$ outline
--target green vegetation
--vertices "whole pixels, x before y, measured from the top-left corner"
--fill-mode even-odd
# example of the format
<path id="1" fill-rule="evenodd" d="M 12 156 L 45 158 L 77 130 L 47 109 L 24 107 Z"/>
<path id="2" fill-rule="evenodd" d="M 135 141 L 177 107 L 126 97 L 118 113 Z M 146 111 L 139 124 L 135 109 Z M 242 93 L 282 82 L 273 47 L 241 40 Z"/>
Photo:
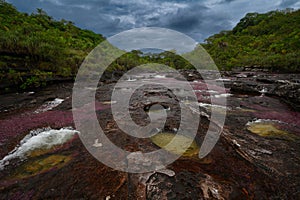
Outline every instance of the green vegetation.
<path id="1" fill-rule="evenodd" d="M 49 16 L 41 9 L 37 9 L 37 13 L 28 14 L 19 12 L 10 4 L 0 0 L 0 88 L 8 92 L 12 88 L 24 89 L 43 86 L 51 80 L 72 79 L 76 74 L 79 67 L 84 59 L 91 50 L 104 40 L 103 36 L 87 30 L 82 30 L 69 21 L 63 20 L 58 21 Z M 273 70 L 300 72 L 300 10 L 294 11 L 288 9 L 283 11 L 273 11 L 265 14 L 249 13 L 242 19 L 232 31 L 223 31 L 208 38 L 203 46 L 210 54 L 220 69 L 229 70 L 235 67 L 256 66 L 267 67 Z M 154 54 L 137 51 L 128 52 L 112 63 L 106 72 L 111 73 L 116 71 L 124 72 L 136 66 L 151 63 L 163 64 L 176 69 L 189 69 L 194 67 L 185 58 L 191 59 L 194 64 L 201 60 L 200 67 L 204 69 L 212 68 L 209 56 L 201 53 L 203 47 L 199 46 L 195 50 L 180 56 L 173 51 Z"/>
<path id="2" fill-rule="evenodd" d="M 49 16 L 41 9 L 37 9 L 37 12 L 30 15 L 18 12 L 11 4 L 7 3 L 4 0 L 0 0 L 0 85 L 10 87 L 22 89 L 44 86 L 49 81 L 59 78 L 74 78 L 79 67 L 88 53 L 104 40 L 102 36 L 91 31 L 81 29 L 77 27 L 70 21 L 62 20 L 58 21 Z M 182 68 L 192 68 L 191 64 L 173 52 L 163 52 L 159 54 L 144 54 L 140 51 L 133 51 L 125 54 L 110 65 L 108 72 L 117 71 L 126 71 L 136 66 L 149 63 L 161 63 L 177 69 Z M 9 92 L 9 87 L 5 89 Z"/>
<path id="3" fill-rule="evenodd" d="M 0 55 L 0 83 L 17 85 L 23 89 L 30 87 L 37 87 L 45 85 L 46 81 L 56 77 L 73 77 L 76 73 L 79 66 L 87 54 L 98 44 L 105 39 L 102 36 L 87 30 L 78 29 L 73 23 L 65 20 L 57 21 L 50 17 L 42 9 L 37 9 L 37 13 L 29 14 L 19 12 L 11 5 L 2 0 L 0 2 Z"/>
<path id="4" fill-rule="evenodd" d="M 234 67 L 254 66 L 261 67 L 266 67 L 276 71 L 300 71 L 300 10 L 294 11 L 290 9 L 288 9 L 281 11 L 273 11 L 263 14 L 253 13 L 249 13 L 230 31 L 223 31 L 208 38 L 203 46 L 206 48 L 215 61 L 219 68 L 229 70 Z"/>
<path id="5" fill-rule="evenodd" d="M 115 61 L 110 67 L 110 69 L 114 70 L 116 69 L 120 70 L 125 71 L 132 69 L 134 67 L 145 64 L 155 63 L 169 66 L 170 67 L 176 69 L 190 69 L 194 67 L 189 63 L 189 62 L 179 55 L 175 54 L 177 53 L 173 51 L 167 51 L 160 53 L 153 54 L 149 53 L 145 54 L 141 51 L 134 50 L 132 51 L 127 53 L 122 56 Z"/>

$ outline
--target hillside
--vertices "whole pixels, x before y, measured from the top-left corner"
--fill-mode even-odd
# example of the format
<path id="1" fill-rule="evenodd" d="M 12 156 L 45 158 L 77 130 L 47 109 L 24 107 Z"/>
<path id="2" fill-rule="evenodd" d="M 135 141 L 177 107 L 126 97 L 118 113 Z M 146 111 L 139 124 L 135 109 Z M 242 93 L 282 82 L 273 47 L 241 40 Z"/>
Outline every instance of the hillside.
<path id="1" fill-rule="evenodd" d="M 25 89 L 43 86 L 48 82 L 53 80 L 70 79 L 74 78 L 79 67 L 86 55 L 97 45 L 104 40 L 103 36 L 87 30 L 83 30 L 75 26 L 72 22 L 64 20 L 58 21 L 49 16 L 41 9 L 37 9 L 37 12 L 30 15 L 18 12 L 15 7 L 3 0 L 0 0 L 0 87 L 5 93 L 14 90 Z M 165 64 L 174 68 L 190 68 L 191 66 L 188 62 L 172 52 L 163 52 L 159 54 L 144 54 L 140 51 L 133 51 L 123 55 L 112 64 L 108 70 L 109 72 L 118 71 L 125 71 L 139 65 L 153 62 Z"/>
<path id="2" fill-rule="evenodd" d="M 277 71 L 300 71 L 300 10 L 294 11 L 290 9 L 287 9 L 282 11 L 273 11 L 263 14 L 253 13 L 249 13 L 230 31 L 223 31 L 208 38 L 203 46 L 206 48 L 217 64 L 220 68 L 229 70 L 233 67 L 243 67 L 247 66 L 252 67 L 262 67 Z"/>
<path id="3" fill-rule="evenodd" d="M 25 89 L 43 86 L 47 83 L 56 80 L 73 79 L 80 65 L 87 54 L 97 45 L 105 39 L 102 35 L 87 30 L 83 30 L 77 27 L 71 22 L 63 19 L 58 21 L 49 16 L 41 9 L 37 9 L 36 13 L 29 14 L 18 12 L 15 7 L 3 0 L 0 0 L 0 88 L 2 92 L 9 92 L 17 89 Z M 235 67 L 241 67 L 250 66 L 268 68 L 272 70 L 300 72 L 300 64 L 300 10 L 292 11 L 287 9 L 283 11 L 273 11 L 265 14 L 251 13 L 247 14 L 237 25 L 232 31 L 223 31 L 208 38 L 203 46 L 208 51 L 215 61 L 218 67 L 223 70 L 229 70 Z M 161 63 L 177 69 L 187 69 L 192 68 L 191 64 L 178 55 L 171 51 L 154 54 L 148 53 L 144 54 L 140 51 L 132 51 L 122 56 L 113 63 L 108 70 L 110 72 L 123 72 L 136 66 L 148 63 Z M 188 56 L 199 60 L 199 56 L 192 51 Z"/>
<path id="4" fill-rule="evenodd" d="M 12 5 L 0 0 L 0 80 L 1 86 L 8 90 L 11 85 L 17 85 L 23 89 L 30 87 L 38 87 L 45 84 L 48 80 L 60 78 L 65 78 L 74 76 L 79 66 L 86 55 L 99 43 L 105 39 L 102 36 L 87 30 L 83 30 L 75 26 L 70 21 L 62 20 L 58 21 L 49 16 L 42 9 L 37 9 L 37 12 L 30 15 L 18 12 Z"/>

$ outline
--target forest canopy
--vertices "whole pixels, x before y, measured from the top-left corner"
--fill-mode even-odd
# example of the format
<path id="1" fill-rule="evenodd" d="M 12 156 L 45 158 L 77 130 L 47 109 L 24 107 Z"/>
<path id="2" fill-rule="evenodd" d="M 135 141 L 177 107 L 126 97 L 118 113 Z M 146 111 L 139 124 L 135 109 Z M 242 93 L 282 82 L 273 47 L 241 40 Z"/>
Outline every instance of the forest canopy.
<path id="1" fill-rule="evenodd" d="M 229 70 L 233 67 L 239 67 L 252 66 L 268 68 L 271 70 L 282 71 L 289 71 L 291 72 L 300 71 L 300 10 L 285 9 L 285 10 L 272 11 L 264 14 L 254 13 L 249 13 L 230 31 L 223 31 L 206 39 L 206 44 L 203 45 L 213 58 L 217 65 L 222 69 Z"/>
<path id="2" fill-rule="evenodd" d="M 71 22 L 63 19 L 58 21 L 49 16 L 41 9 L 37 9 L 36 13 L 29 14 L 18 12 L 12 5 L 0 0 L 0 7 L 0 80 L 9 84 L 13 83 L 24 88 L 28 86 L 40 86 L 44 79 L 48 79 L 55 76 L 70 77 L 75 75 L 78 67 L 86 55 L 98 44 L 105 39 L 103 36 L 87 30 L 83 30 L 77 27 Z"/>

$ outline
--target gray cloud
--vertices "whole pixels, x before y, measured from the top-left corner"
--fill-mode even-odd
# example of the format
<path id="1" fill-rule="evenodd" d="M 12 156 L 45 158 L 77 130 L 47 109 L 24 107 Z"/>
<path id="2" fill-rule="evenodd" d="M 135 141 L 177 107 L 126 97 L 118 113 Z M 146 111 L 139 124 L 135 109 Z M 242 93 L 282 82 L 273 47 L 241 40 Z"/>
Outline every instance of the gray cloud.
<path id="1" fill-rule="evenodd" d="M 290 7 L 296 7 L 294 6 L 298 3 L 299 5 L 299 0 L 282 0 L 280 4 L 281 7 L 289 8 Z"/>
<path id="2" fill-rule="evenodd" d="M 300 8 L 300 3 L 296 0 L 253 0 L 249 1 L 241 0 L 205 0 L 201 1 L 193 0 L 128 0 L 126 1 L 120 0 L 28 0 L 24 1 L 16 0 L 8 0 L 21 11 L 30 13 L 34 12 L 37 8 L 42 8 L 50 15 L 57 19 L 63 18 L 74 22 L 77 26 L 100 33 L 107 37 L 111 36 L 125 30 L 141 27 L 161 27 L 170 28 L 185 33 L 198 41 L 202 41 L 209 36 L 222 30 L 231 29 L 247 12 L 266 12 L 271 10 L 287 8 L 285 7 Z"/>
<path id="3" fill-rule="evenodd" d="M 179 53 L 183 53 L 192 51 L 196 46 L 197 42 L 183 34 L 179 32 L 168 29 L 163 28 L 143 27 L 144 28 L 139 28 L 126 31 L 109 38 L 109 42 L 118 48 L 123 49 L 129 51 L 137 49 L 152 49 L 171 50 L 175 50 Z M 178 41 L 175 44 L 174 41 Z"/>

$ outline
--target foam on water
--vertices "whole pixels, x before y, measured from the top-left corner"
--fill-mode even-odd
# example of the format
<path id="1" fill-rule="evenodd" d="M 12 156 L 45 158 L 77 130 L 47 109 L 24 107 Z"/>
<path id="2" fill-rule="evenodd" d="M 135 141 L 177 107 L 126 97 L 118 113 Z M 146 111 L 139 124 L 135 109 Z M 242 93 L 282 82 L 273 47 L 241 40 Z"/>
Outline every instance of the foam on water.
<path id="1" fill-rule="evenodd" d="M 225 98 L 233 95 L 229 93 L 225 93 L 223 94 L 218 94 L 213 96 L 216 98 Z"/>
<path id="2" fill-rule="evenodd" d="M 203 103 L 201 102 L 197 104 L 201 107 L 208 108 L 210 108 L 211 107 L 223 109 L 229 109 L 229 107 L 220 105 L 215 105 L 214 103 L 214 105 L 207 103 Z"/>
<path id="3" fill-rule="evenodd" d="M 37 113 L 45 112 L 54 108 L 61 104 L 64 100 L 65 99 L 56 98 L 52 101 L 49 101 L 44 104 L 34 112 Z"/>
<path id="4" fill-rule="evenodd" d="M 255 119 L 252 121 L 247 122 L 246 126 L 249 126 L 253 124 L 262 123 L 279 123 L 283 124 L 284 122 L 278 120 L 264 119 Z"/>
<path id="5" fill-rule="evenodd" d="M 22 160 L 26 159 L 27 155 L 34 150 L 41 149 L 49 149 L 57 145 L 63 144 L 72 138 L 75 134 L 79 132 L 70 128 L 62 128 L 58 130 L 47 128 L 43 128 L 45 129 L 40 129 L 34 130 L 32 131 L 21 140 L 19 145 L 0 161 L 0 170 L 4 169 L 4 167 L 8 165 L 10 160 L 18 158 Z"/>
<path id="6" fill-rule="evenodd" d="M 231 79 L 225 78 L 220 78 L 216 79 L 216 81 L 231 81 Z"/>
<path id="7" fill-rule="evenodd" d="M 154 78 L 159 78 L 157 79 L 162 78 L 166 78 L 166 76 L 164 75 L 155 75 Z"/>

